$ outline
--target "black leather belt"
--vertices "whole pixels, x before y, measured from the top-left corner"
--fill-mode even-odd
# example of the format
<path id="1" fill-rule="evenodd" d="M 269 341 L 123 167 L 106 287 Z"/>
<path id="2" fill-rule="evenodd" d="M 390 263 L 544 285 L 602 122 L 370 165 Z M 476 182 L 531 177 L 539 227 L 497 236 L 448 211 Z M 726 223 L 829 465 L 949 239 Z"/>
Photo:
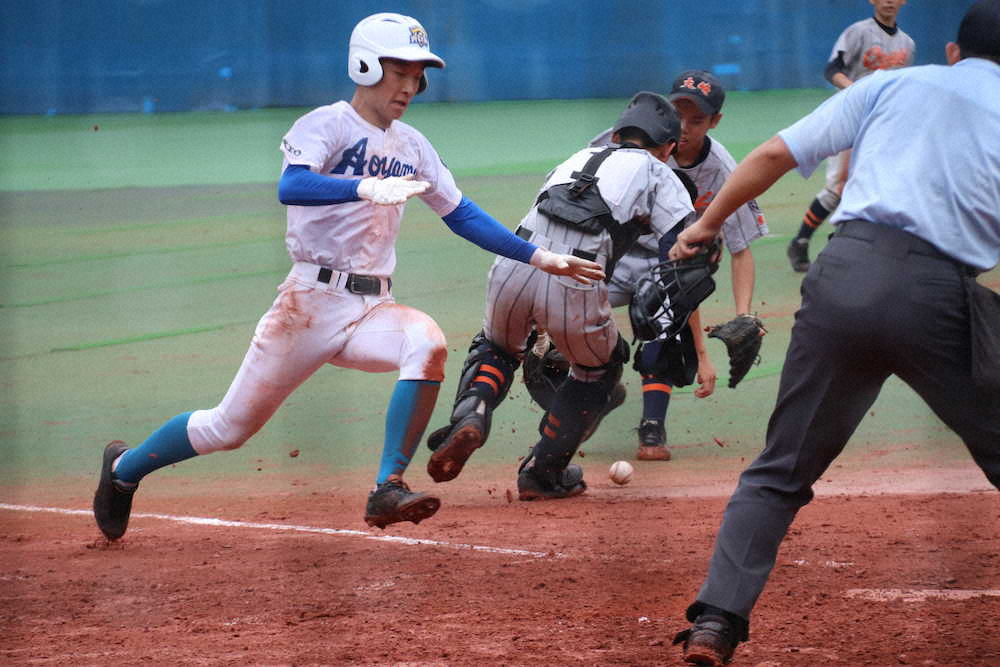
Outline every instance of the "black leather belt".
<path id="1" fill-rule="evenodd" d="M 597 254 L 592 252 L 571 248 L 568 254 L 590 261 L 595 261 L 597 258 Z M 519 225 L 515 232 L 517 236 L 527 241 L 531 241 L 531 239 L 535 233 L 534 231 L 520 226 Z"/>
<path id="2" fill-rule="evenodd" d="M 356 294 L 377 296 L 381 294 L 382 284 L 382 279 L 376 276 L 371 276 L 355 274 L 348 274 L 345 287 L 349 291 Z M 329 284 L 334 273 L 331 269 L 323 267 L 319 271 L 317 278 L 319 282 Z M 390 291 L 392 284 L 391 278 L 386 278 L 387 286 Z"/>

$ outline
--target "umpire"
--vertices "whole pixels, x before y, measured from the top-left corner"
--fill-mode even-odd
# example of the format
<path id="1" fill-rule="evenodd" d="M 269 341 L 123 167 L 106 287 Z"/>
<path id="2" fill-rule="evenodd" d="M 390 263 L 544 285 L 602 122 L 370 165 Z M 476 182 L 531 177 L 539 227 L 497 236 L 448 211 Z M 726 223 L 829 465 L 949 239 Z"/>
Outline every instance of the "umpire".
<path id="1" fill-rule="evenodd" d="M 1000 0 L 979 0 L 963 16 L 956 43 L 946 45 L 947 66 L 930 65 L 876 73 L 838 93 L 807 116 L 755 149 L 736 169 L 698 223 L 682 232 L 670 253 L 671 258 L 685 257 L 717 234 L 724 220 L 741 204 L 760 195 L 793 167 L 807 178 L 824 158 L 853 147 L 849 179 L 833 221 L 837 230 L 802 282 L 802 307 L 797 313 L 763 452 L 743 473 L 726 509 L 706 579 L 687 615 L 693 626 L 678 635 L 687 662 L 716 666 L 730 659 L 738 642 L 747 640 L 750 615 L 777 557 L 778 548 L 798 510 L 813 498 L 812 487 L 844 447 L 890 375 L 901 377 L 960 438 L 990 482 L 1000 489 L 1000 296 L 977 283 L 974 276 L 997 265 L 1000 251 Z"/>

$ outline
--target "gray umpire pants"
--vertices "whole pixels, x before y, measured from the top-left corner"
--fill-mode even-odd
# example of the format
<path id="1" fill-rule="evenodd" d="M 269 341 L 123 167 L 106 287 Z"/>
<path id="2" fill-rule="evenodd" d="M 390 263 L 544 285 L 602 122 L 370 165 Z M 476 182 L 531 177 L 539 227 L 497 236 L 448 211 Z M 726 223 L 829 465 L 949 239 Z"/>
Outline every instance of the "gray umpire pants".
<path id="1" fill-rule="evenodd" d="M 774 565 L 779 546 L 798 510 L 813 498 L 812 487 L 844 447 L 892 373 L 912 387 L 942 421 L 960 437 L 990 482 L 1000 489 L 1000 394 L 976 388 L 971 381 L 970 327 L 964 282 L 968 269 L 947 258 L 928 243 L 896 228 L 860 221 L 843 222 L 802 281 L 802 308 L 797 312 L 774 411 L 768 425 L 765 450 L 744 471 L 724 513 L 706 580 L 687 615 L 692 621 L 707 604 L 734 613 L 747 621 Z"/>

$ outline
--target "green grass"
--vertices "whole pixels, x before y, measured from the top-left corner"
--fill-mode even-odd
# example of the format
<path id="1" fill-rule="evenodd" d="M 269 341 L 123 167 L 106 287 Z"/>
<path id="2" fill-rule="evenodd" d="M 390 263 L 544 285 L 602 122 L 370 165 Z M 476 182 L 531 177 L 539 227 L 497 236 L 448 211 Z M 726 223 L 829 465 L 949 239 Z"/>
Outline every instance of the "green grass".
<path id="1" fill-rule="evenodd" d="M 14 484 L 39 476 L 93 476 L 100 446 L 114 437 L 136 444 L 172 414 L 217 404 L 241 361 L 256 321 L 270 303 L 289 263 L 283 244 L 284 212 L 275 199 L 280 137 L 303 109 L 242 112 L 0 119 L 0 406 L 1 482 Z M 612 123 L 625 100 L 416 105 L 406 118 L 429 137 L 457 176 L 463 191 L 512 228 L 524 213 L 547 170 Z M 671 409 L 670 438 L 688 457 L 700 457 L 709 465 L 723 457 L 751 458 L 761 446 L 798 297 L 799 276 L 788 269 L 784 246 L 822 180 L 822 172 L 807 181 L 791 173 L 760 200 L 772 233 L 753 245 L 759 273 L 754 303 L 769 327 L 760 365 L 736 391 L 723 387 L 705 401 L 678 390 Z M 184 475 L 220 476 L 253 472 L 258 460 L 287 462 L 286 451 L 299 448 L 305 461 L 334 469 L 345 466 L 374 472 L 381 445 L 385 408 L 395 377 L 391 374 L 369 374 L 326 367 L 309 380 L 242 451 L 209 457 L 182 470 Z M 399 301 L 428 312 L 440 323 L 449 341 L 448 375 L 431 427 L 445 422 L 469 339 L 481 327 L 485 279 L 492 257 L 457 237 L 420 202 L 409 205 L 398 244 L 399 264 L 393 287 Z M 820 90 L 729 94 L 724 121 L 714 133 L 737 157 L 816 106 L 829 93 Z M 908 389 L 891 381 L 874 409 L 880 418 L 864 422 L 851 447 L 857 450 L 944 440 L 956 455 L 961 447 Z M 532 443 L 539 414 L 518 382 L 496 417 L 492 441 L 476 460 L 512 463 Z M 584 447 L 598 462 L 631 457 L 639 408 L 639 379 L 626 369 L 629 399 Z M 706 324 L 728 319 L 732 306 L 727 263 L 717 275 L 719 288 L 703 309 Z M 722 376 L 727 365 L 722 345 L 712 341 L 709 348 Z M 615 313 L 627 332 L 626 313 Z M 819 233 L 812 252 L 823 247 Z"/>

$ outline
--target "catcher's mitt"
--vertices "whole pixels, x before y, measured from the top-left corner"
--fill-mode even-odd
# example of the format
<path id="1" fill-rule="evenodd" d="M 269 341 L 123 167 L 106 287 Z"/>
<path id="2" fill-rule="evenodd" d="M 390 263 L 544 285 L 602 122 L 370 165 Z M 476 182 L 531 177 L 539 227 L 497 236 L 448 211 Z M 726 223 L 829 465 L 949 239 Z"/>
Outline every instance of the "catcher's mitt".
<path id="1" fill-rule="evenodd" d="M 730 361 L 730 372 L 728 386 L 733 389 L 745 376 L 753 365 L 759 362 L 759 353 L 763 335 L 767 332 L 760 319 L 750 314 L 743 314 L 723 324 L 709 328 L 708 336 L 720 339 L 726 346 Z"/>

